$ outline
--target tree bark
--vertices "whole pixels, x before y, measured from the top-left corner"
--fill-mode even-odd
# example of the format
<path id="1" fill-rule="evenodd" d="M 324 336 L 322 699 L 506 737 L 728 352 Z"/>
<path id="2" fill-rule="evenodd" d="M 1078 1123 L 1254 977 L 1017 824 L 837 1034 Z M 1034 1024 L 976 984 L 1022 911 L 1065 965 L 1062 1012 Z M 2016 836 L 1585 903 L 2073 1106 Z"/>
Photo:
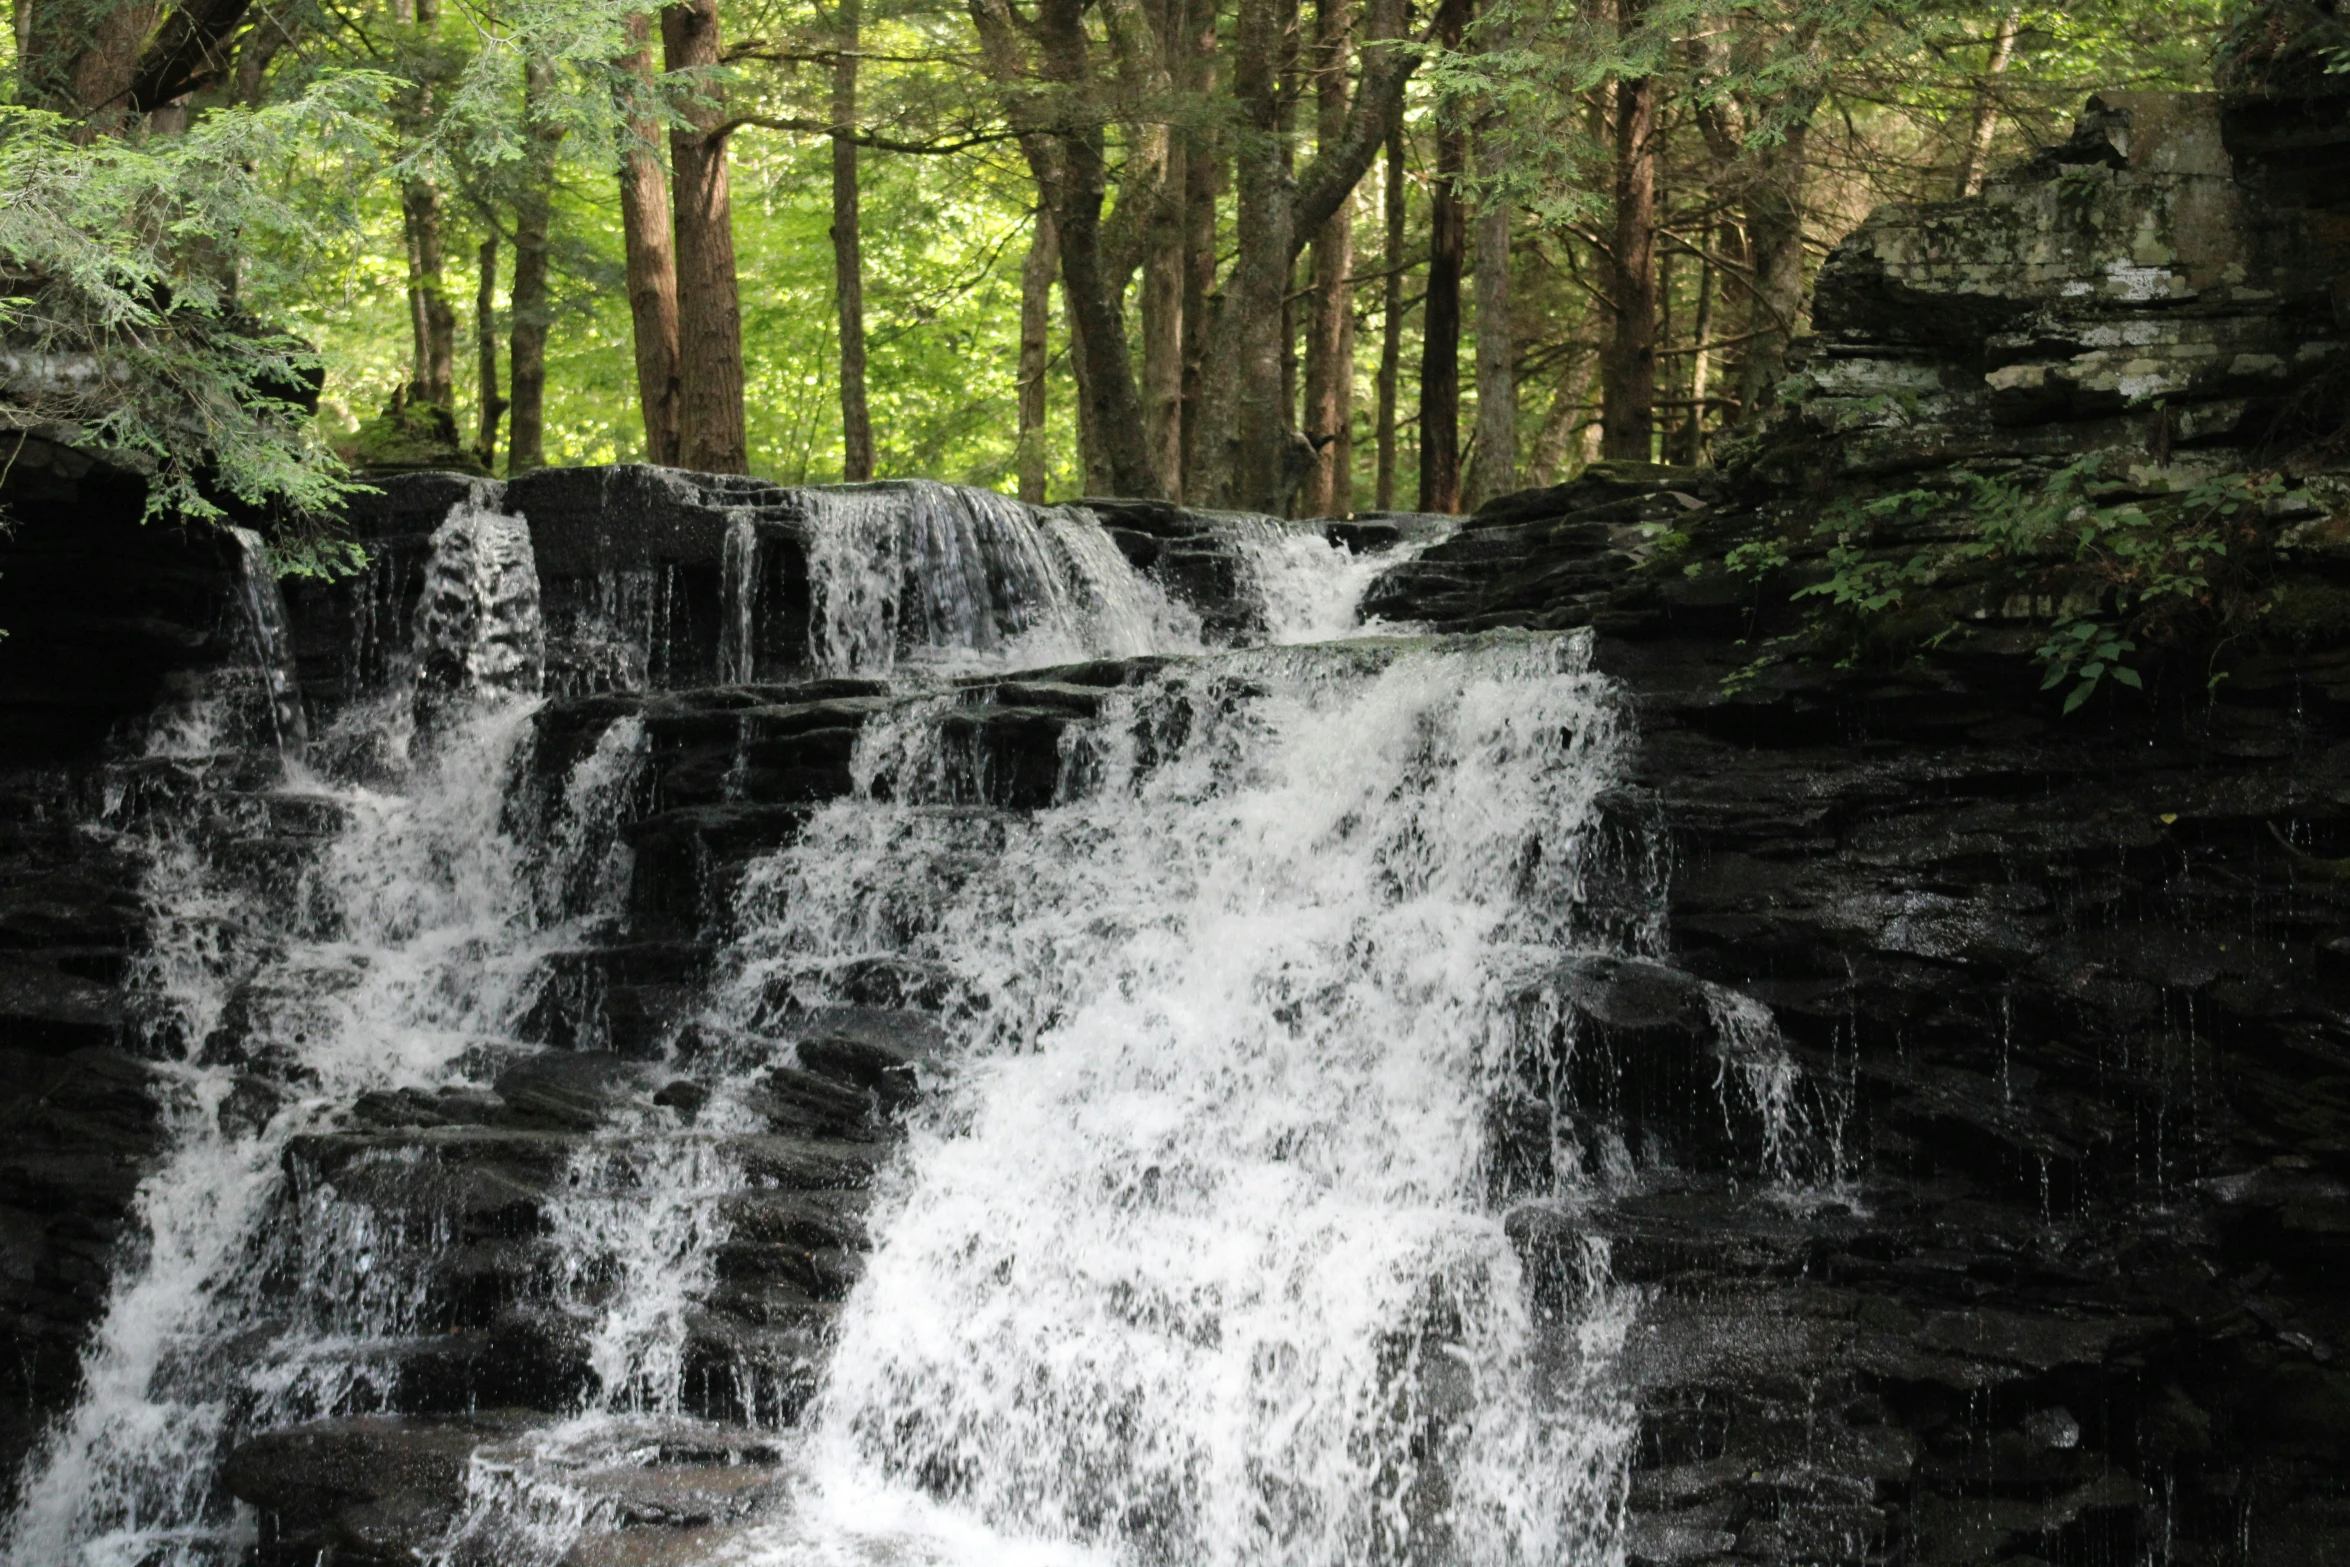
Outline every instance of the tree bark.
<path id="1" fill-rule="evenodd" d="M 1040 505 L 1047 501 L 1049 458 L 1046 436 L 1051 286 L 1058 263 L 1051 213 L 1040 206 L 1022 272 L 1022 303 L 1018 388 L 1018 443 L 1016 453 L 1019 499 Z"/>
<path id="2" fill-rule="evenodd" d="M 500 393 L 495 318 L 498 242 L 494 233 L 483 241 L 478 250 L 478 280 L 475 303 L 479 397 L 476 455 L 484 470 L 494 471 L 501 422 L 508 404 Z"/>
<path id="3" fill-rule="evenodd" d="M 1655 378 L 1657 196 L 1661 141 L 1656 129 L 1656 77 L 1621 78 L 1615 83 L 1614 146 L 1614 213 L 1612 247 L 1606 271 L 1614 321 L 1602 368 L 1604 437 L 1603 450 L 1608 459 L 1653 461 Z M 1627 35 L 1639 27 L 1646 0 L 1622 0 L 1619 25 Z"/>
<path id="4" fill-rule="evenodd" d="M 629 36 L 638 47 L 620 62 L 632 100 L 624 108 L 624 137 L 618 175 L 636 373 L 648 462 L 663 466 L 678 465 L 680 376 L 677 280 L 667 175 L 657 154 L 659 122 L 654 114 L 649 16 L 639 12 L 628 19 Z"/>
<path id="5" fill-rule="evenodd" d="M 1179 500 L 1183 485 L 1183 418 L 1188 267 L 1187 226 L 1187 149 L 1179 144 L 1169 148 L 1170 172 L 1154 201 L 1143 268 L 1142 309 L 1143 339 L 1143 399 L 1147 455 L 1160 495 Z"/>
<path id="6" fill-rule="evenodd" d="M 408 390 L 409 401 L 425 403 L 453 411 L 455 400 L 455 312 L 446 290 L 442 200 L 438 189 L 427 180 L 412 180 L 404 186 L 402 194 L 403 227 L 408 261 L 408 291 L 412 330 L 412 373 Z"/>
<path id="7" fill-rule="evenodd" d="M 1764 157 L 1746 198 L 1748 248 L 1752 273 L 1750 312 L 1739 393 L 1742 417 L 1751 418 L 1765 406 L 1785 371 L 1786 358 L 1803 306 L 1805 275 L 1801 197 L 1805 177 L 1808 122 L 1818 94 L 1799 104 L 1782 141 Z"/>
<path id="8" fill-rule="evenodd" d="M 679 336 L 679 464 L 698 471 L 732 473 L 748 471 L 743 353 L 726 143 L 718 133 L 725 112 L 714 84 L 698 82 L 671 134 Z M 720 31 L 717 0 L 683 0 L 664 9 L 661 18 L 665 68 L 671 72 L 710 72 L 720 64 Z"/>
<path id="9" fill-rule="evenodd" d="M 857 145 L 851 135 L 836 132 L 832 139 L 832 227 L 840 356 L 840 397 L 843 425 L 843 480 L 859 483 L 874 476 L 874 448 L 867 402 L 866 341 L 862 285 L 860 199 Z M 838 13 L 841 42 L 833 67 L 832 122 L 844 131 L 853 132 L 857 114 L 857 79 L 861 21 L 859 0 L 840 0 Z"/>
<path id="10" fill-rule="evenodd" d="M 1568 478 L 1567 466 L 1576 455 L 1597 356 L 1592 352 L 1579 349 L 1570 355 L 1561 371 L 1535 443 L 1533 459 L 1526 476 L 1530 485 L 1546 486 Z"/>
<path id="11" fill-rule="evenodd" d="M 1477 401 L 1475 455 L 1468 502 L 1471 509 L 1518 488 L 1517 400 L 1511 294 L 1511 216 L 1509 203 L 1494 192 L 1506 158 L 1500 113 L 1489 109 L 1479 120 L 1475 140 L 1478 170 L 1487 190 L 1474 229 L 1475 344 Z M 1481 29 L 1479 43 L 1482 50 L 1501 51 L 1510 45 L 1498 14 Z"/>
<path id="12" fill-rule="evenodd" d="M 2009 67 L 2020 28 L 2020 9 L 2011 9 L 2000 23 L 1994 36 L 1985 77 L 1979 89 L 1956 186 L 1958 196 L 1974 197 L 1980 190 L 1998 117 L 1995 84 Z"/>
<path id="13" fill-rule="evenodd" d="M 1181 449 L 1182 483 L 1170 497 L 1179 500 L 1199 494 L 1196 470 L 1197 431 L 1204 402 L 1203 385 L 1210 339 L 1211 303 L 1215 292 L 1217 204 L 1226 176 L 1220 141 L 1212 128 L 1202 124 L 1186 128 L 1184 162 L 1184 238 Z M 1190 41 L 1185 78 L 1194 102 L 1205 103 L 1212 94 L 1217 76 L 1215 53 L 1217 0 L 1188 0 Z"/>
<path id="14" fill-rule="evenodd" d="M 1432 197 L 1430 264 L 1424 304 L 1419 433 L 1419 510 L 1452 513 L 1460 508 L 1459 373 L 1460 286 L 1465 248 L 1465 217 L 1457 188 L 1466 163 L 1462 128 L 1440 115 L 1437 126 L 1437 165 Z M 1458 50 L 1469 18 L 1469 0 L 1443 0 L 1435 21 L 1435 39 L 1445 49 Z"/>
<path id="15" fill-rule="evenodd" d="M 1292 267 L 1308 238 L 1328 222 L 1370 167 L 1416 61 L 1416 51 L 1374 46 L 1402 36 L 1409 20 L 1403 0 L 1371 0 L 1367 11 L 1361 77 L 1339 141 L 1291 178 L 1279 147 L 1282 44 L 1295 17 L 1295 0 L 1242 0 L 1236 29 L 1235 92 L 1243 119 L 1235 152 L 1237 254 L 1209 345 L 1192 455 L 1198 492 L 1209 503 L 1273 511 L 1281 503 L 1284 472 L 1299 440 L 1281 397 L 1281 313 Z"/>
<path id="16" fill-rule="evenodd" d="M 1394 507 L 1397 460 L 1398 404 L 1402 341 L 1403 292 L 1403 255 L 1406 237 L 1405 135 L 1399 106 L 1386 140 L 1383 215 L 1385 227 L 1382 339 L 1377 385 L 1377 448 L 1375 478 L 1375 507 L 1383 512 Z"/>
<path id="17" fill-rule="evenodd" d="M 511 398 L 507 470 L 510 477 L 543 466 L 545 355 L 551 318 L 548 279 L 554 146 L 562 131 L 551 119 L 545 100 L 553 85 L 553 62 L 536 58 L 525 63 L 524 130 L 527 150 L 516 200 L 516 256 L 511 298 L 510 349 Z"/>
<path id="18" fill-rule="evenodd" d="M 1354 202 L 1351 191 L 1313 239 L 1313 273 L 1307 329 L 1305 429 L 1316 443 L 1315 464 L 1301 497 L 1300 509 L 1308 515 L 1343 516 L 1353 510 L 1352 443 L 1354 351 L 1352 295 Z M 1353 0 L 1318 0 L 1315 68 L 1318 147 L 1333 150 L 1344 135 L 1350 84 L 1349 63 Z"/>
<path id="19" fill-rule="evenodd" d="M 159 0 L 126 0 L 108 6 L 94 17 L 59 0 L 31 4 L 19 25 L 23 43 L 19 59 L 20 91 L 28 104 L 54 111 L 76 122 L 74 138 L 84 142 L 128 129 L 133 112 L 131 94 L 145 46 L 162 12 Z"/>
<path id="20" fill-rule="evenodd" d="M 1692 465 L 1704 460 L 1707 405 L 1712 358 L 1709 340 L 1713 327 L 1715 276 L 1712 260 L 1701 257 L 1691 337 L 1688 414 L 1681 428 L 1677 461 Z"/>
<path id="21" fill-rule="evenodd" d="M 1076 431 L 1083 493 L 1090 496 L 1119 494 L 1118 481 L 1107 454 L 1100 424 L 1101 410 L 1099 402 L 1090 394 L 1090 382 L 1099 369 L 1087 353 L 1084 320 L 1074 307 L 1064 275 L 1062 295 L 1070 348 L 1070 364 L 1076 392 Z"/>

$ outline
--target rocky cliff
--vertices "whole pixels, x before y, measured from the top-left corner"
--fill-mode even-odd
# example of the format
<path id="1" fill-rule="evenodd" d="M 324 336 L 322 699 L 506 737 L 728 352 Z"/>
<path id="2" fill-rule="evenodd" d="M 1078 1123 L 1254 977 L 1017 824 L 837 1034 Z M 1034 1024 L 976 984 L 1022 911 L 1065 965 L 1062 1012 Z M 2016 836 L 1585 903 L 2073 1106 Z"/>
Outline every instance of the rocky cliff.
<path id="1" fill-rule="evenodd" d="M 1643 787 L 1674 840 L 1670 921 L 1676 966 L 1765 1001 L 1803 1061 L 1845 1182 L 1775 1211 L 1718 1173 L 1657 1180 L 1616 1205 L 1617 1267 L 1651 1289 L 1638 1348 L 1643 1457 L 1633 1477 L 1633 1559 L 2324 1562 L 2350 1547 L 2350 823 L 2350 495 L 2338 475 L 2350 244 L 2344 103 L 2116 94 L 2092 102 L 2075 136 L 1969 202 L 1878 211 L 1823 269 L 1809 360 L 1725 473 L 1601 467 L 1570 486 L 1504 499 L 1372 592 L 1373 608 L 1446 628 L 1587 624 L 1640 705 Z M 2260 471 L 2270 485 L 2242 539 L 2248 608 L 2232 625 L 2140 650 L 2139 689 L 2107 683 L 2068 715 L 2038 654 L 2067 605 L 2086 618 L 2116 605 L 2069 547 L 2028 568 L 1966 550 L 1983 517 L 1955 504 L 1919 517 L 1868 502 L 1973 475 L 2034 483 L 2088 461 L 2130 497 L 2183 492 L 2223 471 Z M 1875 560 L 1900 590 L 1873 620 L 1845 612 L 1831 588 Z M 1653 999 L 1622 1020 L 1644 1049 L 1701 1049 Z"/>

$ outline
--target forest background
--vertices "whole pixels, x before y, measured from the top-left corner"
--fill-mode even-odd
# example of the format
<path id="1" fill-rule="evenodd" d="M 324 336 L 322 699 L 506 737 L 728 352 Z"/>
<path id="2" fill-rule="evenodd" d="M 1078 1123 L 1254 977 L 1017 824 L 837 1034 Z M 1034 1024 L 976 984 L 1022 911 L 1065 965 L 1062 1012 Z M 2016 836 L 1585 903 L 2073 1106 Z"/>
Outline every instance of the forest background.
<path id="1" fill-rule="evenodd" d="M 13 264 L 4 398 L 16 416 L 143 456 L 161 503 L 200 512 L 225 496 L 300 511 L 330 501 L 345 464 L 531 466 L 647 459 L 799 482 L 924 474 L 1053 499 L 1117 493 L 1303 514 L 1458 509 L 1606 456 L 1691 463 L 1769 394 L 1803 325 L 1810 271 L 1875 203 L 1950 199 L 2063 130 L 2090 89 L 2207 86 L 2225 0 L 2084 0 L 2062 8 L 1835 0 L 700 0 L 664 7 L 585 0 L 17 0 L 0 137 L 0 255 Z"/>

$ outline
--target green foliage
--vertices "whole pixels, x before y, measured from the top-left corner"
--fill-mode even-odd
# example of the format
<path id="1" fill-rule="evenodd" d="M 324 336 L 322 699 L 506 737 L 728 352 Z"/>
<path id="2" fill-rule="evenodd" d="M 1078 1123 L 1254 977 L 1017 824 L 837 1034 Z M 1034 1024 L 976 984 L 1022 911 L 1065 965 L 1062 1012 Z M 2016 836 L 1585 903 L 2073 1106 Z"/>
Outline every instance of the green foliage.
<path id="1" fill-rule="evenodd" d="M 1938 488 L 1915 488 L 1828 507 L 1813 528 L 1805 552 L 1828 566 L 1829 576 L 1796 590 L 1791 598 L 1825 600 L 1812 623 L 1816 641 L 1845 648 L 1845 658 L 1916 590 L 1963 577 L 1990 604 L 2020 595 L 2045 607 L 2050 632 L 2032 656 L 2045 670 L 2043 690 L 2072 682 L 2063 710 L 2076 711 L 2106 680 L 2137 689 L 2144 677 L 2128 660 L 2143 648 L 2176 647 L 2234 632 L 2265 610 L 2258 563 L 2265 541 L 2257 519 L 2286 487 L 2282 476 L 2265 472 L 2220 472 L 2178 489 L 2147 489 L 2141 481 L 2107 476 L 2105 454 L 2091 454 L 2051 473 L 1952 471 Z M 1797 541 L 1785 537 L 1732 550 L 1725 561 L 1732 570 L 1758 575 L 1792 563 Z M 1929 641 L 1937 646 L 1962 627 L 1956 622 Z"/>
<path id="2" fill-rule="evenodd" d="M 370 165 L 380 144 L 381 78 L 348 75 L 318 83 L 297 99 L 255 110 L 222 108 L 183 135 L 78 143 L 56 115 L 0 106 L 0 251 L 12 288 L 0 311 L 6 381 L 0 383 L 0 422 L 87 448 L 147 477 L 148 512 L 217 521 L 232 503 L 272 519 L 281 557 L 292 570 L 337 570 L 350 553 L 322 535 L 323 521 L 351 486 L 316 436 L 306 405 L 324 365 L 313 347 L 267 322 L 263 306 L 284 282 L 284 269 L 335 251 L 349 221 L 347 173 Z"/>

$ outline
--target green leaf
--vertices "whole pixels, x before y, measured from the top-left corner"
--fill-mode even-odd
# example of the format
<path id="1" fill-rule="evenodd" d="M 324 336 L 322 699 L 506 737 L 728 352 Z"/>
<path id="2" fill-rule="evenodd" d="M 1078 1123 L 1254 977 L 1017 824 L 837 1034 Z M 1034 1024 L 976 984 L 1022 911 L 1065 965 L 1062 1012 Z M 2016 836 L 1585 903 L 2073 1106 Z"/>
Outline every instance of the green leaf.
<path id="1" fill-rule="evenodd" d="M 2142 680 L 2138 672 L 2131 668 L 2117 665 L 2109 671 L 2116 681 L 2133 689 L 2143 689 Z"/>
<path id="2" fill-rule="evenodd" d="M 2062 710 L 2064 714 L 2071 714 L 2084 704 L 2095 689 L 2095 680 L 2084 680 L 2072 690 L 2065 700 Z"/>

